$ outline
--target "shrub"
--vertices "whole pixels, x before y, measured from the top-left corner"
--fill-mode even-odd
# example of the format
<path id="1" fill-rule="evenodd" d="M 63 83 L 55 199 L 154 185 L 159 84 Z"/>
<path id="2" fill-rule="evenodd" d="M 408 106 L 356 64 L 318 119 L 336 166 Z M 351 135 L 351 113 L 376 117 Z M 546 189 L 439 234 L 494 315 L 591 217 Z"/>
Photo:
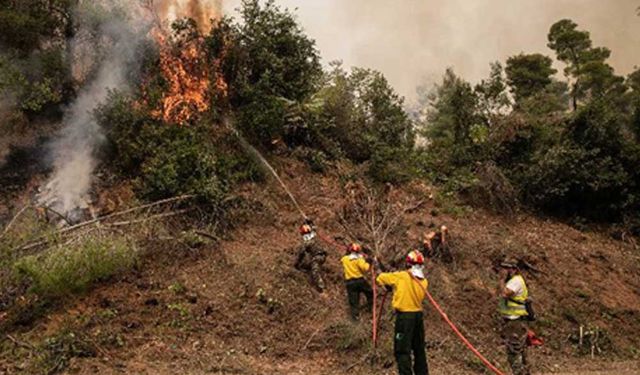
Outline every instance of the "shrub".
<path id="1" fill-rule="evenodd" d="M 135 244 L 126 238 L 118 236 L 94 236 L 83 239 L 80 243 L 70 246 L 59 245 L 46 253 L 41 255 L 23 258 L 16 263 L 15 268 L 19 276 L 27 278 L 30 282 L 33 291 L 42 296 L 52 298 L 85 291 L 94 284 L 131 268 L 135 265 L 138 255 L 138 251 Z"/>
<path id="2" fill-rule="evenodd" d="M 132 98 L 119 93 L 112 93 L 106 103 L 96 112 L 99 123 L 105 127 L 113 156 L 114 164 L 110 166 L 119 174 L 135 179 L 139 192 L 147 199 L 156 200 L 184 194 L 196 195 L 205 202 L 218 206 L 226 194 L 228 182 L 233 175 L 229 168 L 242 168 L 243 161 L 229 156 L 219 156 L 213 146 L 210 134 L 201 126 L 184 127 L 178 126 L 168 126 L 153 118 L 149 110 L 135 102 Z"/>
<path id="3" fill-rule="evenodd" d="M 242 23 L 237 23 L 229 19 L 222 20 L 207 38 L 210 60 L 220 60 L 222 73 L 229 88 L 228 93 L 230 105 L 236 110 L 239 125 L 245 134 L 265 147 L 270 147 L 272 140 L 283 137 L 284 125 L 284 117 L 288 101 L 301 102 L 310 97 L 316 89 L 322 74 L 319 55 L 314 42 L 305 34 L 293 15 L 289 10 L 280 8 L 271 0 L 261 3 L 257 0 L 243 0 L 240 12 Z"/>
<path id="4" fill-rule="evenodd" d="M 142 175 L 138 182 L 144 196 L 152 201 L 183 194 L 194 194 L 209 203 L 220 204 L 226 192 L 225 173 L 220 170 L 216 154 L 204 143 L 196 132 L 189 129 L 177 127 L 165 132 L 166 136 L 160 142 L 158 149 L 154 150 L 152 156 L 146 159 L 141 168 Z"/>
<path id="5" fill-rule="evenodd" d="M 87 337 L 84 333 L 67 328 L 65 328 L 55 334 L 45 339 L 39 346 L 39 354 L 37 363 L 37 368 L 30 368 L 35 373 L 44 373 L 53 374 L 64 370 L 74 358 L 92 358 L 97 356 L 98 351 L 93 343 L 91 338 Z"/>

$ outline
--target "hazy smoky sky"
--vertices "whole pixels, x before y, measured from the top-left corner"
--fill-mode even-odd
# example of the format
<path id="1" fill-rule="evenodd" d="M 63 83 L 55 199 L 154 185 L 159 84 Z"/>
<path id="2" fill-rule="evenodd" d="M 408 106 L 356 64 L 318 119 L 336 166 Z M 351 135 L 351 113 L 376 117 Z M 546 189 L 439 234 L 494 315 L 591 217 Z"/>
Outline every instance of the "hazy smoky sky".
<path id="1" fill-rule="evenodd" d="M 415 89 L 420 83 L 437 81 L 449 65 L 459 74 L 474 82 L 488 75 L 490 62 L 498 60 L 504 62 L 508 56 L 524 52 L 540 52 L 550 55 L 554 54 L 546 47 L 548 30 L 553 23 L 563 18 L 573 19 L 583 29 L 590 31 L 595 45 L 609 47 L 612 51 L 611 63 L 619 74 L 628 74 L 635 65 L 640 65 L 640 19 L 637 12 L 640 0 L 275 0 L 279 4 L 297 10 L 299 20 L 309 35 L 315 39 L 325 62 L 341 59 L 349 66 L 353 65 L 374 68 L 383 72 L 399 92 L 409 98 L 415 97 Z M 237 7 L 240 0 L 224 0 L 225 8 L 229 11 Z"/>

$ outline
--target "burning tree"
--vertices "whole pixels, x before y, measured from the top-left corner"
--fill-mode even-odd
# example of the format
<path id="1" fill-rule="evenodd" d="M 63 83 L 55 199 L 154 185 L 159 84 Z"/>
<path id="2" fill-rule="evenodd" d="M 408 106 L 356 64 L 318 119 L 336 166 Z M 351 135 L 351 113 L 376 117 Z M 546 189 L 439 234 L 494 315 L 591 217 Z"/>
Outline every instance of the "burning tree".
<path id="1" fill-rule="evenodd" d="M 192 0 L 187 2 L 143 0 L 143 4 L 155 19 L 155 26 L 151 32 L 151 36 L 157 42 L 159 50 L 159 66 L 164 82 L 162 97 L 153 113 L 155 117 L 169 123 L 184 124 L 190 122 L 198 115 L 211 109 L 211 92 L 219 92 L 226 96 L 227 86 L 219 71 L 220 59 L 211 59 L 205 44 L 205 33 L 221 16 L 221 0 L 200 1 Z M 165 22 L 171 22 L 171 30 L 167 30 Z"/>

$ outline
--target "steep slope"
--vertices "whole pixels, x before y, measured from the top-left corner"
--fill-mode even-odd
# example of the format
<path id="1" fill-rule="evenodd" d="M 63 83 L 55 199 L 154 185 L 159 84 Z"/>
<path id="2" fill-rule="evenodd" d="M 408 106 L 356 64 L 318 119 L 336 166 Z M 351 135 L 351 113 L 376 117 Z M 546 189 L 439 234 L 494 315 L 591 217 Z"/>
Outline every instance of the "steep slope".
<path id="1" fill-rule="evenodd" d="M 135 273 L 96 288 L 89 295 L 72 299 L 32 326 L 17 329 L 4 344 L 0 372 L 25 373 L 35 368 L 79 374 L 180 374 L 394 374 L 390 336 L 392 321 L 388 305 L 382 321 L 379 355 L 373 364 L 365 357 L 370 348 L 368 322 L 355 326 L 348 323 L 344 291 L 338 261 L 343 250 L 327 246 L 330 253 L 326 268 L 329 290 L 327 298 L 321 298 L 309 284 L 306 275 L 293 268 L 299 214 L 276 185 L 247 185 L 239 194 L 246 200 L 235 229 L 216 245 L 194 250 L 157 243 Z M 429 222 L 446 223 L 451 229 L 455 262 L 446 264 L 437 261 L 428 265 L 429 288 L 461 329 L 491 360 L 506 368 L 498 333 L 494 293 L 498 280 L 491 266 L 505 253 L 524 257 L 541 272 L 527 275 L 541 318 L 534 326 L 548 344 L 532 356 L 537 371 L 555 372 L 587 360 L 588 348 L 578 348 L 574 338 L 582 324 L 587 330 L 597 326 L 602 334 L 597 355 L 600 361 L 639 357 L 640 340 L 634 333 L 640 329 L 640 253 L 630 245 L 617 242 L 601 234 L 581 232 L 562 224 L 523 214 L 516 217 L 499 217 L 479 210 L 451 216 L 447 207 L 428 199 L 429 188 L 415 185 L 394 192 L 399 195 L 416 195 L 427 203 L 404 217 L 409 229 L 397 248 L 402 249 L 416 243 Z M 304 164 L 281 158 L 276 164 L 288 186 L 327 236 L 346 235 L 336 221 L 345 199 L 341 183 L 354 170 L 336 167 L 329 175 L 310 174 Z M 463 374 L 482 373 L 481 365 L 458 343 L 432 308 L 426 307 L 426 324 L 430 362 L 434 374 Z"/>

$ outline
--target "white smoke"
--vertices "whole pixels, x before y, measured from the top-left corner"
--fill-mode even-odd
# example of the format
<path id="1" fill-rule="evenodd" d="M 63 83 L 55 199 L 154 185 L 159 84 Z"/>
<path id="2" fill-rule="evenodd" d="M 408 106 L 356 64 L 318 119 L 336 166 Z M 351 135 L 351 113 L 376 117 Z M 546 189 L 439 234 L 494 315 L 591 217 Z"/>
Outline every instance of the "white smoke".
<path id="1" fill-rule="evenodd" d="M 111 90 L 123 91 L 128 88 L 127 76 L 140 65 L 136 61 L 140 44 L 146 36 L 145 27 L 140 25 L 139 17 L 133 17 L 137 10 L 126 7 L 124 12 L 109 13 L 97 29 L 86 32 L 80 31 L 77 35 L 78 40 L 71 41 L 70 45 L 79 46 L 88 43 L 92 44 L 93 49 L 98 49 L 97 42 L 103 49 L 94 62 L 94 66 L 86 84 L 79 92 L 77 99 L 67 108 L 63 121 L 65 125 L 58 138 L 50 144 L 53 173 L 40 195 L 40 203 L 65 215 L 73 214 L 75 210 L 87 208 L 94 171 L 97 165 L 97 151 L 104 141 L 105 137 L 94 116 L 94 112 L 99 105 L 104 102 Z M 132 18 L 129 22 L 122 18 L 125 14 Z M 121 15 L 113 18 L 113 13 Z M 78 61 L 85 61 L 79 56 Z M 82 12 L 76 13 L 82 17 Z"/>
<path id="2" fill-rule="evenodd" d="M 359 66 L 373 68 L 385 74 L 395 88 L 410 99 L 416 99 L 416 87 L 426 82 L 439 82 L 447 67 L 453 67 L 457 73 L 466 79 L 476 82 L 488 76 L 491 62 L 498 60 L 504 62 L 507 57 L 523 52 L 530 53 L 538 52 L 551 56 L 555 54 L 547 48 L 547 34 L 551 25 L 562 18 L 569 18 L 578 23 L 580 29 L 590 31 L 595 46 L 608 46 L 612 51 L 610 62 L 618 74 L 628 74 L 640 60 L 640 18 L 635 11 L 640 4 L 637 0 L 394 0 L 276 0 L 276 4 L 294 9 L 307 33 L 316 40 L 325 62 L 342 59 L 346 66 Z M 225 4 L 225 14 L 240 6 L 242 0 L 227 0 Z"/>

